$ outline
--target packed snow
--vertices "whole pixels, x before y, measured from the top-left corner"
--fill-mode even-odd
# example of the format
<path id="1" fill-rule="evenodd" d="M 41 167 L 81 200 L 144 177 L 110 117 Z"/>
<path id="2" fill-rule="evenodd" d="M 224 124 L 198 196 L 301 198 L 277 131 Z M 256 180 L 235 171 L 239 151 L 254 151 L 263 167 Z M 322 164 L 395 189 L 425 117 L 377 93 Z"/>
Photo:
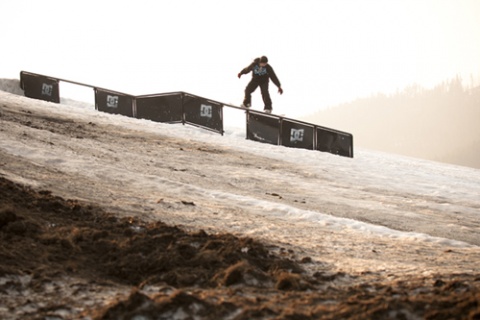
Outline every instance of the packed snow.
<path id="1" fill-rule="evenodd" d="M 187 125 L 158 123 L 95 111 L 93 105 L 62 99 L 62 105 L 24 98 L 11 80 L 3 80 L 0 85 L 0 106 L 63 121 L 72 121 L 76 124 L 103 126 L 106 137 L 102 139 L 66 137 L 58 132 L 4 124 L 0 129 L 0 155 L 30 163 L 33 170 L 26 172 L 15 172 L 9 169 L 6 158 L 0 164 L 0 175 L 17 182 L 51 190 L 64 197 L 92 201 L 105 198 L 109 208 L 192 228 L 201 228 L 211 232 L 228 232 L 255 237 L 281 247 L 292 247 L 317 262 L 350 272 L 418 272 L 418 268 L 431 272 L 462 270 L 468 272 L 476 269 L 476 262 L 480 257 L 480 170 L 354 148 L 355 158 L 342 157 L 323 152 L 263 144 L 245 139 L 245 126 L 227 125 L 245 116 L 241 111 L 225 110 L 225 134 L 221 135 Z M 155 149 L 165 138 L 178 144 L 178 148 L 167 155 Z M 73 177 L 83 180 L 83 189 L 73 182 Z M 143 136 L 141 140 L 129 139 L 130 135 Z M 116 137 L 122 137 L 121 143 L 116 143 Z"/>

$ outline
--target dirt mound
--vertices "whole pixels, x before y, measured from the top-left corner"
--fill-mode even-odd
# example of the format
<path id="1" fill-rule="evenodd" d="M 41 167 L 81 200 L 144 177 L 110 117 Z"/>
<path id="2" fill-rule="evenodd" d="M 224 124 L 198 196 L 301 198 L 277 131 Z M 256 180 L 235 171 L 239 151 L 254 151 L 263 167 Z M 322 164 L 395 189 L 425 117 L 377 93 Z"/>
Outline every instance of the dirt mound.
<path id="1" fill-rule="evenodd" d="M 133 292 L 127 299 L 111 306 L 96 316 L 97 319 L 130 319 L 137 315 L 144 319 L 310 319 L 439 319 L 480 319 L 480 309 L 478 305 L 480 293 L 477 289 L 473 291 L 467 281 L 454 280 L 440 287 L 428 288 L 427 283 L 417 282 L 382 287 L 368 286 L 353 287 L 345 291 L 337 290 L 327 290 L 327 292 L 302 292 L 294 291 L 271 293 L 246 289 L 240 293 L 236 291 L 224 292 L 218 289 L 213 296 L 211 292 L 187 292 L 179 290 L 166 294 L 158 294 L 150 297 L 137 291 Z M 451 286 L 457 286 L 458 291 L 452 290 Z"/>
<path id="2" fill-rule="evenodd" d="M 7 180 L 0 178 L 0 195 L 2 199 L 0 213 L 0 237 L 3 243 L 11 242 L 18 245 L 0 247 L 4 258 L 0 275 L 16 273 L 34 273 L 47 268 L 51 271 L 56 267 L 56 272 L 74 272 L 87 277 L 98 277 L 133 286 L 162 283 L 178 287 L 189 286 L 204 286 L 213 287 L 247 282 L 251 285 L 266 287 L 274 285 L 286 271 L 297 273 L 302 273 L 301 267 L 295 262 L 273 256 L 264 245 L 249 238 L 240 238 L 227 234 L 209 235 L 202 231 L 189 233 L 175 226 L 168 226 L 161 222 L 145 223 L 129 217 L 121 219 L 104 212 L 98 207 L 82 205 L 78 201 L 68 200 L 53 196 L 47 190 L 36 193 L 29 189 L 20 187 Z"/>
<path id="3" fill-rule="evenodd" d="M 188 232 L 178 227 L 167 225 L 159 221 L 147 223 L 131 217 L 121 218 L 106 212 L 100 207 L 58 197 L 47 191 L 35 191 L 0 177 L 0 300 L 4 303 L 0 308 L 0 317 L 6 319 L 130 319 L 134 318 L 143 319 L 332 319 L 344 318 L 359 319 L 408 319 L 418 317 L 429 319 L 461 318 L 480 319 L 480 276 L 467 274 L 380 280 L 363 284 L 339 285 L 338 280 L 354 277 L 341 273 L 318 272 L 310 277 L 303 271 L 301 263 L 272 253 L 269 247 L 251 238 L 241 238 L 228 234 L 208 234 L 204 231 Z"/>

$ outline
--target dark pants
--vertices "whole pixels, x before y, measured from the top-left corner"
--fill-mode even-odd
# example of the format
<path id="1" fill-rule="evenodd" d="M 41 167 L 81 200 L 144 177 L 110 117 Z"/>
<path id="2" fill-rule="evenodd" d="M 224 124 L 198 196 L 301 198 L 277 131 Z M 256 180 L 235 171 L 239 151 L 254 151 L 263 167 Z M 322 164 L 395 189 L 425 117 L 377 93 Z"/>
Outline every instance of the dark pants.
<path id="1" fill-rule="evenodd" d="M 252 79 L 248 84 L 245 90 L 245 94 L 244 103 L 246 105 L 251 105 L 251 94 L 256 90 L 259 85 L 260 87 L 261 93 L 264 104 L 264 109 L 268 110 L 272 110 L 272 103 L 268 89 L 269 83 L 268 81 L 264 82 L 260 82 L 255 80 L 256 79 Z"/>

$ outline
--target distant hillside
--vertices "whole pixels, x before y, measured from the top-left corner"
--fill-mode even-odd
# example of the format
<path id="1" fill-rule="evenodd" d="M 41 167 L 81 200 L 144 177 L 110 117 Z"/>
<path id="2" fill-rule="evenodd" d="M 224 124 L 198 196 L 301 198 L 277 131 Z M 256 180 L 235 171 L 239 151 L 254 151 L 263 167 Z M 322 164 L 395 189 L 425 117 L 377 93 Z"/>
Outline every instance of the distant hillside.
<path id="1" fill-rule="evenodd" d="M 349 132 L 354 135 L 354 146 L 362 147 L 437 161 L 473 167 L 480 168 L 480 87 L 464 88 L 461 79 L 457 77 L 428 90 L 416 85 L 410 86 L 401 91 L 391 95 L 378 95 L 360 99 L 324 110 L 304 118 L 304 120 L 325 126 Z"/>

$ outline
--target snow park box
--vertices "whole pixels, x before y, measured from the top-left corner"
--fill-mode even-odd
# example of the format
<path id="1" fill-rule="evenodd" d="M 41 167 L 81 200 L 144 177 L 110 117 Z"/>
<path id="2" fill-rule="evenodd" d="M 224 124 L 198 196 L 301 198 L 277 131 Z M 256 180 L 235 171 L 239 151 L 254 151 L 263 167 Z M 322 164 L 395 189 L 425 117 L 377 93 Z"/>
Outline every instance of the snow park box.
<path id="1" fill-rule="evenodd" d="M 53 102 L 60 103 L 59 82 L 65 82 L 81 86 L 93 88 L 95 93 L 95 108 L 100 111 L 159 122 L 189 124 L 223 134 L 223 108 L 227 107 L 244 110 L 246 114 L 246 138 L 254 141 L 289 147 L 321 151 L 347 157 L 353 158 L 353 135 L 349 133 L 327 128 L 278 115 L 265 113 L 215 101 L 184 92 L 163 93 L 138 96 L 134 96 L 78 82 L 21 71 L 20 76 L 20 85 L 27 97 Z"/>
<path id="2" fill-rule="evenodd" d="M 42 100 L 50 102 L 59 103 L 60 101 L 59 84 L 59 80 L 45 76 L 30 73 L 22 71 L 20 74 L 20 85 L 23 90 L 26 97 Z"/>
<path id="3" fill-rule="evenodd" d="M 133 117 L 133 97 L 129 95 L 113 91 L 104 90 L 104 89 L 95 88 L 95 106 L 97 110 L 108 113 L 117 114 Z"/>
<path id="4" fill-rule="evenodd" d="M 183 114 L 182 95 L 181 91 L 176 93 L 172 93 L 158 94 L 139 96 L 136 97 L 136 117 L 140 119 L 145 119 L 157 122 L 172 123 L 183 122 Z"/>
<path id="5" fill-rule="evenodd" d="M 185 117 L 185 122 L 197 126 L 223 134 L 223 104 L 204 98 L 190 94 L 184 92 L 183 101 L 183 106 Z"/>

